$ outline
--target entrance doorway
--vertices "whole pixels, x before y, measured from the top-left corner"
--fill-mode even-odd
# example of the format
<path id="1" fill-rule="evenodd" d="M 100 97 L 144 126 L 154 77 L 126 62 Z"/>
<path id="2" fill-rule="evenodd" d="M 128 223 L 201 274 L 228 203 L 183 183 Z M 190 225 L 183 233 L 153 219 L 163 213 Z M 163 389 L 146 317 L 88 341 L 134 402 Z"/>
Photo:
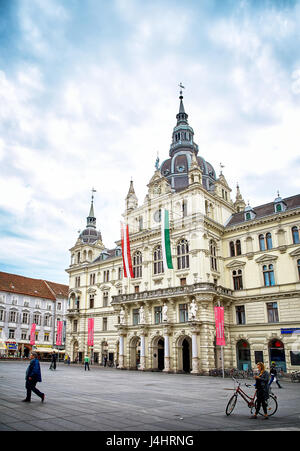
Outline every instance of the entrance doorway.
<path id="1" fill-rule="evenodd" d="M 182 343 L 182 361 L 183 371 L 187 373 L 190 372 L 191 367 L 190 356 L 190 346 L 189 341 L 185 338 Z"/>
<path id="2" fill-rule="evenodd" d="M 140 364 L 140 344 L 141 346 L 140 338 L 138 337 L 133 337 L 130 344 L 130 369 L 137 369 Z"/>
<path id="3" fill-rule="evenodd" d="M 164 340 L 162 339 L 161 338 L 158 342 L 158 346 L 157 350 L 158 354 L 158 370 L 163 371 L 164 367 Z"/>
<path id="4" fill-rule="evenodd" d="M 164 338 L 161 336 L 157 336 L 153 339 L 152 344 L 152 370 L 155 371 L 163 371 L 165 366 L 164 365 Z"/>
<path id="5" fill-rule="evenodd" d="M 272 363 L 270 362 L 275 362 L 277 367 L 282 369 L 282 371 L 286 372 L 286 361 L 285 354 L 284 345 L 280 340 L 274 339 L 269 344 L 269 350 L 270 364 Z"/>

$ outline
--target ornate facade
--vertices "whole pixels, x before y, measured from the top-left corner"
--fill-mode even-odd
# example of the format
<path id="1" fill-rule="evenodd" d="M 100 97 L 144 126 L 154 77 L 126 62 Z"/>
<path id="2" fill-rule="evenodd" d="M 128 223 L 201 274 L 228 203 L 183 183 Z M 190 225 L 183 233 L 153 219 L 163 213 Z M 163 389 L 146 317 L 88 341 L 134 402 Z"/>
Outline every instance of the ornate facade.
<path id="1" fill-rule="evenodd" d="M 225 310 L 225 331 L 224 368 L 236 367 L 243 369 L 254 367 L 257 361 L 263 361 L 268 365 L 273 360 L 286 371 L 300 370 L 300 240 L 300 194 L 284 199 L 279 196 L 272 202 L 253 208 L 245 204 L 238 185 L 235 200 L 231 199 L 231 190 L 222 172 L 217 178 L 214 168 L 200 155 L 180 94 L 180 104 L 168 159 L 160 165 L 156 162 L 154 175 L 149 182 L 147 196 L 140 206 L 131 181 L 123 220 L 129 224 L 134 279 L 124 278 L 120 241 L 116 241 L 116 249 L 105 249 L 100 232 L 96 230 L 93 199 L 86 227 L 71 250 L 71 264 L 67 270 L 70 280 L 67 338 L 66 350 L 74 360 L 82 360 L 85 354 L 89 354 L 95 363 L 103 364 L 104 356 L 124 369 L 155 370 L 204 374 L 221 364 L 219 347 L 215 343 L 214 305 L 222 305 Z M 160 223 L 162 208 L 170 211 L 170 229 L 173 269 L 164 268 L 162 256 Z M 94 347 L 87 347 L 87 322 L 92 316 L 95 321 Z"/>

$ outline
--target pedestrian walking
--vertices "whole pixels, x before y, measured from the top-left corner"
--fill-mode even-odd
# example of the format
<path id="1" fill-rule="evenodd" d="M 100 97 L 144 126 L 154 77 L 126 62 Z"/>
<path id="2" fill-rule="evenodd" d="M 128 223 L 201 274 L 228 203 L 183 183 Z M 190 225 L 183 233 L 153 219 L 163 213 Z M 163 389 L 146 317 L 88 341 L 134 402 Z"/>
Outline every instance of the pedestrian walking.
<path id="1" fill-rule="evenodd" d="M 276 365 L 276 363 L 274 362 L 271 363 L 270 372 L 270 374 L 269 389 L 274 380 L 279 388 L 281 389 L 282 387 L 279 382 L 278 379 Z"/>
<path id="2" fill-rule="evenodd" d="M 268 384 L 269 378 L 269 373 L 265 370 L 265 366 L 262 362 L 258 362 L 257 366 L 259 373 L 258 375 L 254 376 L 256 382 L 255 386 L 257 391 L 257 401 L 255 414 L 250 418 L 255 419 L 256 419 L 259 411 L 261 407 L 262 406 L 264 413 L 264 418 L 268 420 L 267 407 L 267 400 L 269 396 L 269 388 Z"/>
<path id="3" fill-rule="evenodd" d="M 90 371 L 89 364 L 89 360 L 90 360 L 88 356 L 85 356 L 84 360 L 84 364 L 85 370 L 85 372 L 88 367 L 88 371 Z"/>
<path id="4" fill-rule="evenodd" d="M 104 367 L 108 366 L 107 365 L 107 356 L 104 356 Z"/>
<path id="5" fill-rule="evenodd" d="M 57 356 L 55 351 L 53 351 L 51 358 L 51 364 L 49 368 L 51 370 L 56 370 L 56 362 Z"/>
<path id="6" fill-rule="evenodd" d="M 68 354 L 67 363 L 69 366 L 70 364 L 70 356 Z"/>
<path id="7" fill-rule="evenodd" d="M 45 394 L 39 391 L 36 387 L 37 382 L 42 382 L 41 372 L 40 368 L 40 364 L 38 358 L 38 354 L 34 352 L 30 354 L 30 363 L 27 369 L 25 378 L 26 382 L 25 386 L 27 391 L 27 393 L 26 398 L 22 401 L 25 402 L 31 402 L 31 392 L 33 391 L 36 395 L 40 397 L 42 402 L 44 402 L 45 396 Z"/>

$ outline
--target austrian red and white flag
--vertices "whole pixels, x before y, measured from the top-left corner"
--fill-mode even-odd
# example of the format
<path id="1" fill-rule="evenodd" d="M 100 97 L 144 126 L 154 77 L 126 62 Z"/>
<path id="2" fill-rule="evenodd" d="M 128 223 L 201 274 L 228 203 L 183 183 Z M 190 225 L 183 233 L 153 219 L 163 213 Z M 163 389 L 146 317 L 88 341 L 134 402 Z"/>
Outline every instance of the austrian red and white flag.
<path id="1" fill-rule="evenodd" d="M 89 318 L 88 321 L 88 338 L 87 345 L 89 346 L 93 346 L 94 344 L 94 318 Z"/>
<path id="2" fill-rule="evenodd" d="M 31 327 L 30 338 L 30 343 L 31 345 L 35 345 L 35 339 L 36 325 L 34 322 Z"/>
<path id="3" fill-rule="evenodd" d="M 63 321 L 57 321 L 57 330 L 56 341 L 56 345 L 61 346 L 62 344 L 62 335 L 63 325 Z"/>
<path id="4" fill-rule="evenodd" d="M 129 233 L 128 224 L 121 223 L 121 233 L 122 251 L 123 265 L 124 277 L 129 278 L 134 278 L 131 256 L 130 248 Z"/>
<path id="5" fill-rule="evenodd" d="M 224 307 L 215 307 L 214 309 L 215 315 L 216 335 L 216 345 L 222 346 L 226 345 L 225 341 L 224 328 Z"/>

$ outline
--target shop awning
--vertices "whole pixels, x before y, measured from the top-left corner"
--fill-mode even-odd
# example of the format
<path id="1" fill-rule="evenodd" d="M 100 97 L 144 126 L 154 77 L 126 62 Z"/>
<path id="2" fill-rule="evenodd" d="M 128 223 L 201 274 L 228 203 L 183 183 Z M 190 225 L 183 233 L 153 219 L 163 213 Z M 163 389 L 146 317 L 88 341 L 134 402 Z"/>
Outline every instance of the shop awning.
<path id="1" fill-rule="evenodd" d="M 54 352 L 53 351 L 53 348 L 49 348 L 43 347 L 45 348 L 41 347 L 37 347 L 39 348 L 34 349 L 34 352 L 50 353 Z"/>

